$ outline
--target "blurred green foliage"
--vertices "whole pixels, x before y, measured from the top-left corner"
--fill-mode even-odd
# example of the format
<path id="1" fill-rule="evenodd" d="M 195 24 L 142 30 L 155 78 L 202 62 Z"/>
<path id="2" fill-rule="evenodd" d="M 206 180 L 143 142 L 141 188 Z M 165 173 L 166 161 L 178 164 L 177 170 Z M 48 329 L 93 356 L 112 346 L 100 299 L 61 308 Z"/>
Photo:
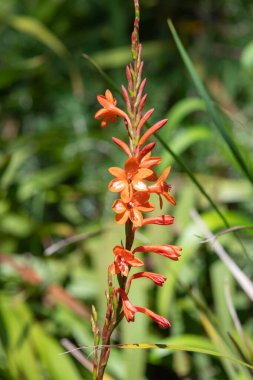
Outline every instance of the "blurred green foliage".
<path id="1" fill-rule="evenodd" d="M 48 380 L 91 379 L 86 357 L 81 356 L 82 364 L 69 355 L 58 356 L 72 341 L 76 346 L 93 345 L 88 310 L 92 303 L 96 304 L 102 325 L 105 303 L 106 269 L 112 258 L 112 246 L 119 243 L 123 234 L 121 227 L 115 225 L 111 206 L 114 197 L 106 191 L 109 180 L 108 167 L 122 164 L 125 157 L 111 141 L 111 135 L 125 138 L 123 125 L 112 125 L 103 131 L 93 115 L 98 109 L 96 96 L 109 86 L 92 64 L 82 56 L 87 53 L 116 84 L 126 83 L 124 67 L 130 60 L 130 37 L 133 20 L 133 6 L 131 1 L 63 0 L 9 0 L 0 2 L 0 177 L 0 272 L 0 380 Z M 253 92 L 251 84 L 253 73 L 253 4 L 250 0 L 195 1 L 194 6 L 188 1 L 142 0 L 140 37 L 143 43 L 144 73 L 147 77 L 148 107 L 155 107 L 154 122 L 168 114 L 168 125 L 158 134 L 164 145 L 157 143 L 156 152 L 164 158 L 160 170 L 168 164 L 174 165 L 170 179 L 177 201 L 177 208 L 166 210 L 177 218 L 172 228 L 148 228 L 137 236 L 140 242 L 174 243 L 183 247 L 182 259 L 176 263 L 150 257 L 149 266 L 168 277 L 167 284 L 158 289 L 143 281 L 131 296 L 136 303 L 147 306 L 169 318 L 173 325 L 170 331 L 162 331 L 141 315 L 133 325 L 123 321 L 120 331 L 114 336 L 115 342 L 131 343 L 135 342 L 177 344 L 217 350 L 224 354 L 253 363 L 252 302 L 238 285 L 228 269 L 205 244 L 200 244 L 200 232 L 190 216 L 190 209 L 197 209 L 210 229 L 215 233 L 225 229 L 224 222 L 182 168 L 181 161 L 201 185 L 231 226 L 252 226 L 252 185 L 227 143 L 214 127 L 213 112 L 218 114 L 222 128 L 235 145 L 251 174 L 253 170 L 252 148 Z M 183 351 L 174 353 L 168 350 L 136 351 L 113 349 L 107 371 L 113 379 L 196 379 L 201 380 L 250 379 L 252 375 L 249 370 L 226 360 Z M 224 235 L 218 239 L 234 261 L 249 278 L 253 278 L 253 237 L 251 228 Z M 209 106 L 198 91 L 181 59 L 166 22 L 168 17 L 172 20 L 196 70 L 197 80 L 211 96 Z M 235 322 L 228 304 L 225 288 L 229 287 L 232 302 L 241 322 L 241 330 Z M 84 348 L 84 355 L 91 361 L 92 348 Z M 166 149 L 166 144 L 176 154 L 173 158 Z"/>

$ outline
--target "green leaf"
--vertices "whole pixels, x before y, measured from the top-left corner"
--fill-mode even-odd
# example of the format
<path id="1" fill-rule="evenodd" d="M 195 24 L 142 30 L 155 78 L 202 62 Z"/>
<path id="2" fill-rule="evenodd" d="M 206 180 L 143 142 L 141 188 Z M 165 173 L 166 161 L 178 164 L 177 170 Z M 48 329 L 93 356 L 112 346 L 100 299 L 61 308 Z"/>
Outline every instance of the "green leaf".
<path id="1" fill-rule="evenodd" d="M 61 346 L 53 339 L 47 335 L 40 329 L 38 325 L 34 325 L 32 332 L 32 337 L 36 348 L 42 361 L 46 367 L 51 379 L 58 380 L 81 380 L 82 376 L 78 373 L 77 369 L 74 364 L 73 359 L 68 355 L 59 355 L 63 350 L 62 346 Z"/>
<path id="2" fill-rule="evenodd" d="M 1 181 L 1 185 L 5 190 L 15 179 L 17 171 L 21 168 L 24 163 L 34 152 L 34 148 L 28 147 L 23 147 L 17 150 L 12 154 L 10 162 L 2 176 Z"/>
<path id="3" fill-rule="evenodd" d="M 26 314 L 22 303 L 18 302 L 14 303 L 6 297 L 1 297 L 1 318 L 4 324 L 2 328 L 6 329 L 7 343 L 6 347 L 8 362 L 8 366 L 12 374 L 15 379 L 19 378 L 18 373 L 23 373 L 25 380 L 41 380 L 41 375 L 39 362 L 37 360 L 29 339 L 29 331 L 31 327 L 30 321 L 26 319 Z M 11 308 L 12 312 L 9 312 Z"/>
<path id="4" fill-rule="evenodd" d="M 212 264 L 210 269 L 211 271 L 211 281 L 213 292 L 214 302 L 215 306 L 215 310 L 221 326 L 226 332 L 231 332 L 233 328 L 230 314 L 229 313 L 225 293 L 225 282 L 231 282 L 231 276 L 229 272 L 221 261 L 217 261 Z"/>
<path id="5" fill-rule="evenodd" d="M 11 26 L 20 32 L 27 34 L 35 38 L 40 41 L 53 51 L 56 54 L 63 59 L 64 59 L 68 67 L 71 82 L 74 94 L 78 97 L 82 97 L 83 93 L 83 88 L 82 79 L 78 69 L 73 62 L 73 60 L 64 44 L 60 40 L 57 36 L 56 36 L 41 22 L 33 17 L 20 15 L 22 16 L 13 15 L 5 20 Z"/>
<path id="6" fill-rule="evenodd" d="M 153 344 L 147 343 L 133 343 L 129 344 L 119 344 L 104 346 L 105 347 L 117 348 L 124 349 L 162 349 L 174 351 L 184 351 L 200 353 L 228 360 L 235 363 L 239 364 L 244 367 L 246 367 L 250 369 L 253 369 L 253 365 L 252 365 L 234 357 L 230 355 L 227 355 L 217 351 L 196 347 L 186 345 L 174 344 L 161 344 L 157 343 Z"/>
<path id="7" fill-rule="evenodd" d="M 168 121 L 166 127 L 163 131 L 165 130 L 166 136 L 168 131 L 170 131 L 174 128 L 178 127 L 183 119 L 187 116 L 193 112 L 200 111 L 205 111 L 206 109 L 205 104 L 203 100 L 199 98 L 189 98 L 181 100 L 172 107 L 167 115 Z"/>
<path id="8" fill-rule="evenodd" d="M 251 369 L 252 365 L 244 362 L 231 356 L 231 350 L 227 345 L 222 337 L 210 321 L 205 313 L 201 312 L 200 315 L 202 323 L 206 331 L 210 338 L 216 346 L 222 353 L 220 356 L 221 362 L 222 360 L 223 365 L 229 376 L 229 378 L 236 380 L 242 375 L 242 378 L 250 380 L 251 377 L 245 369 L 244 366 Z M 240 372 L 236 371 L 234 367 L 232 366 L 230 362 L 226 361 L 227 358 L 234 358 L 230 361 L 241 364 L 243 367 L 239 368 Z"/>
<path id="9" fill-rule="evenodd" d="M 123 47 L 118 47 L 113 49 L 109 49 L 95 54 L 93 54 L 92 58 L 100 67 L 104 69 L 108 69 L 120 67 L 125 66 L 131 59 L 131 50 L 129 49 L 129 45 Z M 153 59 L 154 56 L 162 55 L 166 47 L 165 43 L 158 41 L 151 41 L 143 44 L 143 50 L 142 59 Z"/>
<path id="10" fill-rule="evenodd" d="M 30 35 L 37 39 L 46 45 L 51 49 L 58 55 L 62 57 L 66 56 L 68 52 L 66 48 L 62 42 L 44 25 L 38 20 L 34 18 L 27 16 L 18 16 L 14 15 L 7 19 L 7 22 L 14 28 L 19 31 Z"/>
<path id="11" fill-rule="evenodd" d="M 211 341 L 211 340 L 205 337 L 199 335 L 189 334 L 181 334 L 183 335 L 169 337 L 169 338 L 165 339 L 160 342 L 161 344 L 174 345 L 184 346 L 197 347 L 200 349 L 202 349 L 210 351 L 215 351 L 215 346 Z M 156 360 L 165 356 L 169 353 L 163 350 L 154 350 L 151 355 L 151 360 Z"/>
<path id="12" fill-rule="evenodd" d="M 19 187 L 18 194 L 19 199 L 23 201 L 29 198 L 37 193 L 45 190 L 52 187 L 69 176 L 70 174 L 77 166 L 75 162 L 68 163 L 57 165 L 40 171 L 34 174 L 29 177 L 27 177 L 25 182 L 21 182 Z"/>

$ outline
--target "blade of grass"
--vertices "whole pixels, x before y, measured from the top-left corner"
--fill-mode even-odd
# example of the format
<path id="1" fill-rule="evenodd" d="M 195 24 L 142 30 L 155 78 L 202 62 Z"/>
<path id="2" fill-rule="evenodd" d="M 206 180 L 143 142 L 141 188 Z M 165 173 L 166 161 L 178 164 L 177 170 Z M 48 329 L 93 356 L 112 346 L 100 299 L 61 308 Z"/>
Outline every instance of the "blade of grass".
<path id="1" fill-rule="evenodd" d="M 212 324 L 208 318 L 205 314 L 206 313 L 200 313 L 200 318 L 203 325 L 207 333 L 217 348 L 222 351 L 222 356 L 221 354 L 220 358 L 223 364 L 224 368 L 229 376 L 230 379 L 234 379 L 236 380 L 239 378 L 250 379 L 250 376 L 245 369 L 246 368 L 240 368 L 240 375 L 235 369 L 233 365 L 232 367 L 230 362 L 224 361 L 224 357 L 229 356 L 230 358 L 231 354 L 231 351 L 225 342 L 222 338 L 219 333 Z M 238 359 L 240 361 L 242 360 L 236 358 L 236 359 L 235 363 Z M 247 367 L 251 369 L 251 366 L 247 366 Z"/>
<path id="2" fill-rule="evenodd" d="M 17 30 L 18 32 L 26 34 L 36 39 L 45 45 L 53 51 L 57 55 L 67 63 L 68 69 L 74 95 L 81 98 L 83 95 L 83 88 L 82 79 L 78 69 L 73 63 L 73 59 L 65 45 L 61 41 L 58 37 L 39 20 L 35 18 L 29 16 L 19 15 L 12 15 L 10 18 L 6 18 L 5 22 L 13 28 Z"/>
<path id="3" fill-rule="evenodd" d="M 205 101 L 207 110 L 213 121 L 215 125 L 231 151 L 234 157 L 241 169 L 248 178 L 253 186 L 253 178 L 252 174 L 249 170 L 243 158 L 234 141 L 229 134 L 225 128 L 222 122 L 219 114 L 216 110 L 211 99 L 203 85 L 181 41 L 177 33 L 171 20 L 168 20 L 168 25 L 173 37 L 175 43 L 178 49 L 182 59 L 193 81 L 195 86 L 203 100 Z"/>
<path id="4" fill-rule="evenodd" d="M 115 83 L 104 71 L 95 60 L 88 55 L 87 54 L 83 54 L 83 58 L 87 60 L 99 73 L 103 79 L 109 86 L 113 88 L 115 92 L 117 92 L 123 99 L 123 94 L 122 96 L 120 89 L 119 91 L 120 86 Z"/>
<path id="5" fill-rule="evenodd" d="M 250 369 L 253 369 L 253 365 L 245 362 L 232 356 L 220 353 L 220 352 L 196 347 L 184 345 L 169 344 L 165 344 L 153 343 L 154 344 L 146 343 L 132 343 L 128 344 L 121 344 L 103 345 L 103 347 L 106 347 L 124 349 L 163 349 L 179 351 L 184 351 L 200 353 L 217 357 L 228 360 L 235 363 L 239 364 Z M 57 354 L 60 355 L 64 355 L 68 354 L 72 352 L 72 350 L 68 351 Z M 81 347 L 77 347 L 76 350 L 80 350 L 84 348 L 88 348 L 86 345 Z M 99 345 L 97 346 L 88 347 L 91 348 L 97 347 L 99 349 L 103 348 Z"/>
<path id="6" fill-rule="evenodd" d="M 226 252 L 219 242 L 214 241 L 214 235 L 209 230 L 201 218 L 197 211 L 193 210 L 191 214 L 193 219 L 198 225 L 205 237 L 209 240 L 213 242 L 211 246 L 217 255 L 223 262 L 229 270 L 231 274 L 232 274 L 234 278 L 244 291 L 247 296 L 253 301 L 253 283 L 244 273 L 230 257 Z"/>

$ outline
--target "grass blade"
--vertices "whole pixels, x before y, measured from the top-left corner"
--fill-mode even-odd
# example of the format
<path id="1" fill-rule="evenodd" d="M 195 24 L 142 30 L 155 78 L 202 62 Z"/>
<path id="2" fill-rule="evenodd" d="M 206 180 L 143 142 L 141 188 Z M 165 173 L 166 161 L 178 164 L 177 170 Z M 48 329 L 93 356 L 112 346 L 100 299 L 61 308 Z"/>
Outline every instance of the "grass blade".
<path id="1" fill-rule="evenodd" d="M 171 20 L 168 20 L 168 24 L 174 40 L 184 63 L 200 95 L 205 102 L 207 110 L 213 121 L 226 143 L 230 149 L 235 159 L 240 167 L 253 186 L 253 178 L 252 174 L 249 170 L 241 154 L 233 140 L 225 128 L 222 122 L 219 114 L 216 110 L 210 97 L 204 87 L 190 59 L 184 47 L 183 46 Z"/>

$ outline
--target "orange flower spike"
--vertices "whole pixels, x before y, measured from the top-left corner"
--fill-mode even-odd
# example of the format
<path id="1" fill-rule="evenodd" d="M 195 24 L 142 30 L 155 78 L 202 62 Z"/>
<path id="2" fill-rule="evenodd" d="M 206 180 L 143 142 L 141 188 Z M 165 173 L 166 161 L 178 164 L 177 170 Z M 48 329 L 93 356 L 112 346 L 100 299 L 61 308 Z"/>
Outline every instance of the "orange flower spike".
<path id="1" fill-rule="evenodd" d="M 180 252 L 182 249 L 182 248 L 177 246 L 165 244 L 161 244 L 163 245 L 148 245 L 136 247 L 133 252 L 133 253 L 140 252 L 152 252 L 163 256 L 172 260 L 178 261 L 179 257 L 181 256 Z"/>
<path id="2" fill-rule="evenodd" d="M 139 164 L 138 160 L 134 157 L 130 157 L 125 164 L 125 170 L 117 167 L 113 167 L 109 169 L 110 174 L 117 177 L 109 183 L 108 187 L 110 191 L 115 192 L 120 192 L 122 201 L 126 203 L 130 202 L 133 195 L 133 189 L 140 191 L 148 191 L 148 187 L 146 183 L 143 179 L 147 178 L 153 173 L 152 170 L 145 168 L 139 168 Z"/>
<path id="3" fill-rule="evenodd" d="M 122 246 L 115 246 L 113 250 L 115 256 L 114 263 L 111 264 L 108 269 L 109 273 L 114 274 L 112 275 L 121 273 L 122 275 L 127 277 L 129 272 L 129 267 L 133 266 L 134 267 L 139 267 L 144 265 L 143 261 L 142 261 L 134 256 L 134 255 L 131 251 L 127 250 Z"/>
<path id="4" fill-rule="evenodd" d="M 105 95 L 98 95 L 97 98 L 98 101 L 103 108 L 98 111 L 95 115 L 95 119 L 100 120 L 98 119 L 103 119 L 101 123 L 101 127 L 104 128 L 109 124 L 109 122 L 115 123 L 117 119 L 117 115 L 123 118 L 127 121 L 128 126 L 132 125 L 126 113 L 116 106 L 117 102 L 110 91 L 111 90 L 106 90 Z"/>
<path id="5" fill-rule="evenodd" d="M 148 192 L 140 192 L 135 192 L 130 202 L 126 203 L 121 200 L 122 199 L 117 199 L 113 204 L 112 208 L 115 213 L 116 211 L 116 222 L 119 224 L 125 224 L 129 218 L 132 222 L 135 228 L 142 226 L 143 219 L 142 212 L 149 212 L 154 210 L 155 206 L 148 202 L 150 196 Z"/>

